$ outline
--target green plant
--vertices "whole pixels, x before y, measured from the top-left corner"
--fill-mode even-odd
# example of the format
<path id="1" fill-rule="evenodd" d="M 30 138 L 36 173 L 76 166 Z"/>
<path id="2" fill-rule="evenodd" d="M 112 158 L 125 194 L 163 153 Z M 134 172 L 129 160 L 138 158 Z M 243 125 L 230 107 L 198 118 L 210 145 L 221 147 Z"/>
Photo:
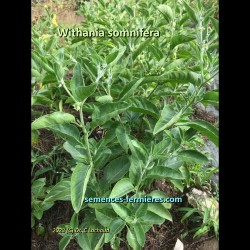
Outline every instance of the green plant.
<path id="1" fill-rule="evenodd" d="M 207 10 L 200 1 L 139 1 L 129 6 L 130 2 L 114 1 L 107 3 L 101 1 L 90 3 L 86 1 L 79 11 L 85 13 L 86 19 L 82 26 L 85 30 L 121 30 L 125 27 L 134 30 L 141 28 L 160 31 L 162 35 L 158 38 L 117 37 L 113 38 L 82 38 L 66 37 L 64 43 L 59 43 L 55 34 L 46 42 L 40 40 L 40 34 L 33 29 L 34 34 L 33 39 L 34 49 L 32 54 L 33 92 L 33 105 L 42 105 L 49 106 L 51 113 L 43 115 L 32 122 L 32 133 L 41 129 L 48 129 L 64 140 L 63 148 L 71 155 L 75 162 L 71 176 L 61 180 L 47 192 L 41 204 L 52 204 L 57 200 L 70 200 L 75 211 L 69 224 L 59 225 L 60 228 L 97 228 L 106 227 L 110 228 L 110 233 L 106 234 L 61 233 L 60 249 L 64 249 L 74 237 L 82 249 L 102 249 L 104 243 L 110 243 L 113 249 L 119 249 L 122 240 L 122 232 L 125 231 L 128 245 L 133 249 L 141 249 L 145 243 L 145 233 L 155 224 L 161 224 L 166 220 L 172 221 L 169 203 L 131 203 L 127 202 L 107 203 L 93 203 L 87 198 L 91 197 L 117 199 L 124 198 L 128 195 L 133 198 L 152 197 L 162 199 L 167 195 L 157 190 L 145 192 L 156 179 L 165 179 L 181 191 L 190 179 L 190 164 L 208 164 L 208 158 L 197 150 L 194 135 L 199 131 L 218 146 L 218 129 L 207 122 L 189 119 L 193 104 L 203 102 L 218 102 L 218 96 L 215 90 L 208 96 L 205 86 L 212 81 L 218 70 L 217 39 L 217 20 L 213 18 L 216 7 Z M 36 91 L 35 87 L 41 82 L 45 87 Z M 84 215 L 83 221 L 79 219 L 79 213 Z M 65 106 L 70 107 L 69 111 L 65 112 Z M 68 77 L 70 71 L 73 77 Z M 53 33 L 55 28 L 50 27 Z"/>

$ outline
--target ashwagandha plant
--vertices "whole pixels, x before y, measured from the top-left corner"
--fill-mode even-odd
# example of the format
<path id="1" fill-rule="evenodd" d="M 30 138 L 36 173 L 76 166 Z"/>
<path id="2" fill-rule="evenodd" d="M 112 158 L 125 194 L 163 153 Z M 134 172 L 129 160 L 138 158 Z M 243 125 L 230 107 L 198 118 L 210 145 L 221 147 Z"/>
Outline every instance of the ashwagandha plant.
<path id="1" fill-rule="evenodd" d="M 109 3 L 101 2 L 86 3 L 80 9 L 88 19 L 82 25 L 82 29 L 120 30 L 124 28 L 135 30 L 142 28 L 150 30 L 160 30 L 161 36 L 157 38 L 116 37 L 112 38 L 69 38 L 64 48 L 55 41 L 54 35 L 47 43 L 43 42 L 35 34 L 32 61 L 35 87 L 42 81 L 46 87 L 33 95 L 34 105 L 48 105 L 54 110 L 49 114 L 43 115 L 32 122 L 32 133 L 36 134 L 39 129 L 48 129 L 65 140 L 63 147 L 74 159 L 71 177 L 63 179 L 50 189 L 41 203 L 52 204 L 58 200 L 70 200 L 75 211 L 69 224 L 58 225 L 59 233 L 63 236 L 59 244 L 59 249 L 65 249 L 71 239 L 75 239 L 83 250 L 102 249 L 104 243 L 109 243 L 113 249 L 119 249 L 122 238 L 122 232 L 126 233 L 127 244 L 133 249 L 141 249 L 145 243 L 145 234 L 155 224 L 162 224 L 166 220 L 173 221 L 169 211 L 171 203 L 131 203 L 121 199 L 127 196 L 134 198 L 152 197 L 157 198 L 166 198 L 166 194 L 158 190 L 153 190 L 149 193 L 145 192 L 155 179 L 166 179 L 182 192 L 185 184 L 190 182 L 190 173 L 189 164 L 207 164 L 208 158 L 194 147 L 187 147 L 188 143 L 198 131 L 210 139 L 214 144 L 218 145 L 218 130 L 208 122 L 200 120 L 190 120 L 189 116 L 192 112 L 192 105 L 200 102 L 218 104 L 218 90 L 208 92 L 205 87 L 211 82 L 218 71 L 217 41 L 218 22 L 213 16 L 217 8 L 205 9 L 201 1 L 138 1 L 130 6 L 122 1 L 113 1 Z M 102 234 L 81 233 L 77 232 L 66 233 L 66 228 L 104 228 L 110 228 L 110 233 Z M 90 197 L 117 199 L 116 203 L 91 202 Z M 64 104 L 73 107 L 72 111 L 64 112 Z M 59 105 L 50 105 L 56 98 Z M 72 69 L 72 77 L 68 77 L 68 71 Z M 41 187 L 45 181 L 40 179 Z"/>

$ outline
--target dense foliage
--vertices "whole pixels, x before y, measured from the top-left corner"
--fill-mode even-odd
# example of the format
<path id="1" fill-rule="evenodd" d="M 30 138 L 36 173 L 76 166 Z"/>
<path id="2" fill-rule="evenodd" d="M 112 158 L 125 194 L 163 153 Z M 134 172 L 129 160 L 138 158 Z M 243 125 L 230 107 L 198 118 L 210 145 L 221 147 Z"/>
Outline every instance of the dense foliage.
<path id="1" fill-rule="evenodd" d="M 74 27 L 85 31 L 102 30 L 106 32 L 113 30 L 136 30 L 140 29 L 160 31 L 160 37 L 59 37 L 57 28 L 63 28 L 58 25 L 55 15 L 45 8 L 46 17 L 38 21 L 32 28 L 32 113 L 34 118 L 32 125 L 32 228 L 42 218 L 43 212 L 49 209 L 59 200 L 71 202 L 74 212 L 68 224 L 58 225 L 59 228 L 110 228 L 110 233 L 106 234 L 63 233 L 58 249 L 65 249 L 71 239 L 75 239 L 83 250 L 102 249 L 104 243 L 110 243 L 113 249 L 119 249 L 122 233 L 126 233 L 126 240 L 131 249 L 141 249 L 144 245 L 147 231 L 155 224 L 162 224 L 166 220 L 172 221 L 171 210 L 171 203 L 96 203 L 86 202 L 85 197 L 100 197 L 118 198 L 128 195 L 133 198 L 146 197 L 165 198 L 166 194 L 158 190 L 147 192 L 156 179 L 164 179 L 180 191 L 195 184 L 194 175 L 198 175 L 198 169 L 210 161 L 206 155 L 198 150 L 198 145 L 203 142 L 204 136 L 218 147 L 218 128 L 205 120 L 190 119 L 194 105 L 200 103 L 218 105 L 218 90 L 208 90 L 207 86 L 211 84 L 218 72 L 218 22 L 216 18 L 219 6 L 213 1 L 170 0 L 146 1 L 102 1 L 85 2 L 80 5 L 78 12 L 86 18 L 81 24 Z M 43 155 L 37 146 L 43 130 L 52 131 L 55 137 L 56 145 L 48 155 Z M 218 222 L 209 220 L 209 213 L 204 213 L 206 217 L 197 236 L 201 235 L 212 228 L 218 234 Z M 56 154 L 62 155 L 59 160 L 53 160 Z M 186 218 L 192 214 L 187 210 Z M 39 167 L 39 163 L 43 162 L 43 168 Z"/>

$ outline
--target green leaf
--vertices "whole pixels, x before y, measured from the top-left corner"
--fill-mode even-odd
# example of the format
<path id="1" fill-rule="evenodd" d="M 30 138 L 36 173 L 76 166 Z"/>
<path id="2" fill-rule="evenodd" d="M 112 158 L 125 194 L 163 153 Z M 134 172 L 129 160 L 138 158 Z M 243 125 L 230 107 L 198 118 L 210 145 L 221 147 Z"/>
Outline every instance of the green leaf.
<path id="1" fill-rule="evenodd" d="M 92 250 L 91 244 L 89 238 L 88 239 L 88 234 L 84 233 L 81 233 L 76 236 L 77 237 L 77 241 L 80 247 L 85 250 L 85 249 L 88 250 Z"/>
<path id="2" fill-rule="evenodd" d="M 143 228 L 141 224 L 139 223 L 137 223 L 133 225 L 134 233 L 135 231 L 136 238 L 140 246 L 143 247 L 145 243 L 146 238 L 145 237 L 145 233 Z"/>
<path id="3" fill-rule="evenodd" d="M 158 203 L 149 203 L 148 206 L 148 211 L 152 211 L 150 212 L 154 213 L 159 216 L 170 221 L 172 221 L 172 217 L 170 213 L 162 204 Z"/>
<path id="4" fill-rule="evenodd" d="M 189 162 L 193 162 L 203 164 L 207 164 L 209 161 L 207 157 L 201 153 L 195 150 L 183 150 L 185 151 L 181 151 L 178 155 L 183 161 Z"/>
<path id="5" fill-rule="evenodd" d="M 170 127 L 177 122 L 180 118 L 182 114 L 182 110 L 178 113 L 175 112 L 171 106 L 167 105 L 163 108 L 163 109 L 161 113 L 161 117 L 160 118 L 157 122 L 154 128 L 153 135 L 155 135 L 160 132 Z"/>
<path id="6" fill-rule="evenodd" d="M 86 150 L 81 147 L 76 147 L 77 144 L 73 143 L 69 141 L 66 141 L 63 145 L 64 148 L 67 152 L 71 154 L 72 158 L 75 159 L 80 162 L 85 162 L 89 159 L 88 158 Z"/>
<path id="7" fill-rule="evenodd" d="M 98 102 L 103 103 L 109 103 L 113 102 L 113 99 L 111 95 L 105 95 L 103 96 L 98 96 L 94 99 Z"/>
<path id="8" fill-rule="evenodd" d="M 111 203 L 112 207 L 116 214 L 120 216 L 122 219 L 126 221 L 127 220 L 128 220 L 131 215 L 131 211 L 124 205 L 123 204 Z"/>
<path id="9" fill-rule="evenodd" d="M 190 177 L 190 172 L 187 166 L 182 166 L 180 169 L 181 172 L 185 179 L 187 183 L 187 187 L 191 186 L 190 185 L 190 181 L 191 175 Z"/>
<path id="10" fill-rule="evenodd" d="M 150 76 L 144 77 L 144 78 L 141 84 L 148 83 L 156 82 L 163 83 L 171 82 L 172 83 L 191 83 L 195 84 L 195 85 L 199 83 L 199 75 L 196 73 L 189 71 L 185 70 L 179 71 L 173 71 L 169 72 L 166 70 L 168 72 L 158 76 Z"/>
<path id="11" fill-rule="evenodd" d="M 121 156 L 112 161 L 105 167 L 103 180 L 105 184 L 106 187 L 106 185 L 108 186 L 113 183 L 118 181 L 118 180 L 122 179 L 124 175 L 128 172 L 130 164 L 129 160 L 127 156 Z"/>
<path id="12" fill-rule="evenodd" d="M 174 186 L 180 190 L 182 193 L 184 189 L 184 186 L 181 180 L 170 180 L 170 182 L 174 184 Z"/>
<path id="13" fill-rule="evenodd" d="M 131 181 L 135 186 L 137 185 L 139 180 L 140 180 L 142 176 L 142 172 L 143 166 L 145 166 L 142 161 L 135 157 L 131 157 L 131 164 L 129 170 L 129 178 Z"/>
<path id="14" fill-rule="evenodd" d="M 191 36 L 188 36 L 180 34 L 181 35 L 176 35 L 172 38 L 170 48 L 172 49 L 178 45 L 184 43 L 186 43 L 190 41 L 195 40 L 195 37 Z"/>
<path id="15" fill-rule="evenodd" d="M 132 111 L 141 113 L 150 115 L 158 119 L 159 116 L 159 112 L 157 108 L 153 103 L 149 101 L 145 98 L 144 97 L 140 97 L 136 96 L 137 97 L 133 97 L 129 99 L 128 100 L 128 101 L 131 105 L 132 106 L 128 109 Z"/>
<path id="16" fill-rule="evenodd" d="M 163 178 L 180 179 L 184 179 L 180 171 L 176 170 L 163 166 L 155 166 L 149 173 L 147 177 L 148 178 L 163 179 Z"/>
<path id="17" fill-rule="evenodd" d="M 183 164 L 183 161 L 181 160 L 177 157 L 170 157 L 172 158 L 168 158 L 164 163 L 165 166 L 172 169 L 176 169 L 176 170 L 180 168 Z"/>
<path id="18" fill-rule="evenodd" d="M 54 46 L 57 41 L 57 36 L 53 35 L 47 43 L 45 47 L 45 50 L 48 51 Z"/>
<path id="19" fill-rule="evenodd" d="M 70 190 L 71 184 L 69 180 L 62 180 L 59 182 L 54 186 L 53 187 L 46 196 L 44 202 L 45 203 L 54 202 L 58 200 L 60 200 L 67 201 L 71 199 L 71 194 Z"/>
<path id="20" fill-rule="evenodd" d="M 124 149 L 126 153 L 128 152 L 128 148 L 127 135 L 125 128 L 121 126 L 117 127 L 115 131 L 116 135 L 117 138 L 119 143 L 123 149 Z"/>
<path id="21" fill-rule="evenodd" d="M 35 194 L 35 195 L 40 193 L 45 185 L 46 183 L 46 178 L 40 178 L 36 180 L 32 183 L 32 185 L 31 189 L 33 194 Z"/>
<path id="22" fill-rule="evenodd" d="M 128 178 L 124 178 L 124 179 L 119 180 L 115 185 L 112 190 L 111 195 L 110 193 L 110 198 L 121 197 L 126 194 L 134 190 L 134 187 Z"/>
<path id="23" fill-rule="evenodd" d="M 113 220 L 117 217 L 117 214 L 112 211 L 114 210 L 108 209 L 100 209 L 102 210 L 95 209 L 95 213 L 97 221 L 103 226 L 106 227 L 108 227 Z"/>
<path id="24" fill-rule="evenodd" d="M 216 19 L 212 17 L 210 17 L 210 19 L 215 30 L 218 35 L 219 32 L 219 21 Z"/>
<path id="25" fill-rule="evenodd" d="M 160 225 L 166 220 L 162 217 L 161 217 L 150 211 L 147 211 L 146 215 L 140 218 L 144 221 L 142 222 L 140 222 L 144 225 L 151 225 L 156 224 Z"/>
<path id="26" fill-rule="evenodd" d="M 86 86 L 77 87 L 76 90 L 76 95 L 79 101 L 83 101 L 84 100 L 90 96 L 94 94 L 98 84 L 96 83 Z"/>
<path id="27" fill-rule="evenodd" d="M 126 50 L 126 46 L 120 46 L 118 50 L 110 54 L 106 57 L 106 62 L 110 68 L 111 65 L 112 66 L 114 66 L 121 58 L 124 54 Z"/>
<path id="28" fill-rule="evenodd" d="M 190 6 L 190 5 L 185 2 L 184 0 L 183 2 L 184 6 L 187 12 L 192 20 L 195 24 L 198 24 L 198 20 L 197 16 L 195 12 Z"/>
<path id="29" fill-rule="evenodd" d="M 149 50 L 152 54 L 157 60 L 158 61 L 160 61 L 164 56 L 161 50 L 157 49 L 159 48 L 155 46 L 150 44 L 148 47 Z"/>
<path id="30" fill-rule="evenodd" d="M 84 80 L 82 74 L 83 76 L 82 68 L 80 64 L 80 63 L 77 62 L 73 69 L 73 76 L 70 82 L 70 88 L 72 93 L 75 98 L 76 96 L 76 89 L 79 87 L 85 86 Z"/>
<path id="31" fill-rule="evenodd" d="M 218 146 L 219 140 L 218 129 L 214 127 L 214 126 L 209 123 L 205 121 L 199 120 L 192 120 L 194 121 L 183 122 L 176 124 L 179 126 L 188 126 L 194 129 L 195 129 L 203 134 L 217 146 Z"/>
<path id="32" fill-rule="evenodd" d="M 59 245 L 59 250 L 65 250 L 68 245 L 69 244 L 72 237 L 73 236 L 65 236 L 60 240 Z"/>
<path id="33" fill-rule="evenodd" d="M 198 211 L 196 208 L 191 209 L 190 207 L 190 210 L 182 217 L 181 222 L 183 222 L 185 220 L 194 213 Z"/>
<path id="34" fill-rule="evenodd" d="M 141 54 L 141 53 L 148 45 L 151 41 L 151 39 L 145 39 L 147 40 L 143 41 L 135 51 L 133 51 L 132 58 L 134 60 L 136 59 L 139 54 Z"/>
<path id="35" fill-rule="evenodd" d="M 97 170 L 103 167 L 108 162 L 110 157 L 112 153 L 112 151 L 108 148 L 102 148 L 102 147 L 99 149 L 98 150 L 93 158 L 94 166 L 95 170 Z"/>
<path id="36" fill-rule="evenodd" d="M 49 128 L 57 124 L 61 124 L 73 122 L 75 119 L 76 118 L 72 115 L 67 113 L 61 112 L 53 112 L 55 113 L 45 115 L 39 118 L 32 122 L 31 126 L 32 130 L 45 128 Z"/>
<path id="37" fill-rule="evenodd" d="M 124 7 L 127 12 L 130 16 L 134 17 L 134 13 L 132 9 L 128 6 L 125 4 Z"/>
<path id="38" fill-rule="evenodd" d="M 148 205 L 147 203 L 137 203 L 132 205 L 134 205 L 134 207 L 132 213 L 134 214 L 136 218 L 138 218 L 142 217 L 147 213 Z"/>
<path id="39" fill-rule="evenodd" d="M 137 90 L 141 83 L 142 83 L 143 79 L 144 78 L 142 78 L 138 80 L 134 80 L 127 84 L 125 86 L 119 96 L 119 100 L 121 101 L 125 100 L 129 97 L 134 94 L 135 90 Z"/>
<path id="40" fill-rule="evenodd" d="M 168 22 L 172 20 L 174 15 L 173 16 L 173 12 L 171 8 L 172 7 L 167 6 L 169 5 L 163 4 L 159 4 L 161 5 L 158 5 L 157 9 L 162 13 L 164 17 Z"/>
<path id="41" fill-rule="evenodd" d="M 73 208 L 77 214 L 79 212 L 83 203 L 84 198 L 88 182 L 89 182 L 90 175 L 92 170 L 90 166 L 87 166 L 81 163 L 78 163 L 73 172 L 71 178 L 71 200 Z"/>
<path id="42" fill-rule="evenodd" d="M 135 159 L 136 157 L 138 161 L 141 160 L 145 165 L 146 163 L 149 155 L 146 147 L 143 143 L 138 141 L 139 140 L 128 140 L 129 147 L 132 153 L 132 155 Z"/>
<path id="43" fill-rule="evenodd" d="M 218 106 L 219 104 L 219 92 L 217 90 L 213 90 L 213 91 L 206 92 L 203 98 L 202 103 L 205 104 L 210 104 Z"/>
<path id="44" fill-rule="evenodd" d="M 165 193 L 159 190 L 154 190 L 147 196 L 150 196 L 156 198 L 163 198 L 165 200 L 167 197 Z M 161 203 L 166 209 L 170 209 L 171 207 L 171 203 Z"/>
<path id="45" fill-rule="evenodd" d="M 75 126 L 74 125 L 65 123 L 66 124 L 57 124 L 53 126 L 50 127 L 50 129 L 58 135 L 62 137 L 63 139 L 75 142 L 80 144 L 80 134 L 78 128 Z"/>
<path id="46" fill-rule="evenodd" d="M 127 228 L 127 233 L 126 238 L 130 247 L 134 250 L 140 250 L 141 248 L 137 240 L 137 237 L 133 229 L 132 231 L 131 229 Z"/>
<path id="47" fill-rule="evenodd" d="M 110 229 L 110 233 L 106 234 L 105 235 L 105 243 L 108 243 L 114 236 L 120 232 L 121 232 L 124 227 L 126 223 L 121 218 L 117 218 L 113 220 L 112 220 L 109 226 L 108 226 Z"/>
<path id="48" fill-rule="evenodd" d="M 104 104 L 98 108 L 94 110 L 92 117 L 92 121 L 96 124 L 101 125 L 108 121 L 112 118 L 116 116 L 120 113 L 125 112 L 123 111 L 127 110 L 130 106 L 131 105 L 124 102 L 115 102 L 113 103 L 108 103 Z"/>
<path id="49" fill-rule="evenodd" d="M 48 61 L 46 60 L 47 59 L 41 56 L 37 53 L 36 52 L 32 52 L 32 58 L 37 65 L 47 72 L 52 73 L 54 73 L 54 69 L 50 67 Z"/>
<path id="50" fill-rule="evenodd" d="M 73 228 L 78 228 L 79 224 L 78 215 L 77 213 L 74 213 L 71 218 L 70 223 L 70 227 Z"/>

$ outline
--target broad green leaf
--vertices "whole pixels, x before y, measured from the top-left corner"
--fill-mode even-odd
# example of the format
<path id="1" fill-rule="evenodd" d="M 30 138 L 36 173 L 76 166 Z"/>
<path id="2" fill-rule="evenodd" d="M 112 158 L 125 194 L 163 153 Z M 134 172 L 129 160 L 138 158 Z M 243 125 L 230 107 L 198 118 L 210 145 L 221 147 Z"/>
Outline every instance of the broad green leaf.
<path id="1" fill-rule="evenodd" d="M 182 114 L 182 109 L 180 112 L 176 113 L 171 106 L 167 105 L 163 108 L 163 109 L 161 113 L 161 117 L 160 118 L 157 122 L 154 128 L 153 134 L 155 135 L 160 132 L 170 127 L 176 123 L 180 118 Z"/>
<path id="2" fill-rule="evenodd" d="M 218 129 L 214 127 L 214 126 L 209 123 L 205 121 L 199 120 L 192 120 L 194 121 L 182 122 L 181 122 L 176 125 L 181 126 L 188 126 L 194 129 L 195 129 L 203 134 L 217 146 L 218 146 L 219 140 Z"/>
<path id="3" fill-rule="evenodd" d="M 97 87 L 97 83 L 96 83 L 94 84 L 93 84 L 86 86 L 77 87 L 76 90 L 76 95 L 79 101 L 83 101 L 84 100 L 90 96 L 93 95 Z"/>
<path id="4" fill-rule="evenodd" d="M 168 22 L 172 20 L 174 15 L 173 16 L 173 12 L 171 8 L 172 7 L 167 6 L 169 5 L 163 4 L 159 4 L 161 5 L 157 5 L 159 6 L 157 7 L 159 11 L 163 14 L 164 17 Z"/>
<path id="5" fill-rule="evenodd" d="M 135 51 L 133 51 L 132 58 L 134 60 L 136 59 L 138 55 L 142 53 L 142 52 L 148 45 L 151 41 L 151 39 L 145 39 L 147 40 L 143 41 Z"/>
<path id="6" fill-rule="evenodd" d="M 114 210 L 108 209 L 100 209 L 102 210 L 95 209 L 95 213 L 97 221 L 103 226 L 106 227 L 108 227 L 113 220 L 117 217 L 117 214 L 112 211 Z"/>
<path id="7" fill-rule="evenodd" d="M 32 185 L 31 189 L 33 194 L 35 194 L 35 195 L 40 193 L 45 185 L 46 183 L 46 178 L 40 178 L 36 180 L 32 183 Z"/>
<path id="8" fill-rule="evenodd" d="M 45 203 L 54 202 L 58 200 L 60 200 L 67 201 L 71 199 L 71 184 L 69 180 L 62 180 L 59 182 L 54 186 L 53 187 L 46 196 L 44 202 Z"/>
<path id="9" fill-rule="evenodd" d="M 65 250 L 68 245 L 69 244 L 72 237 L 73 236 L 65 236 L 60 240 L 59 245 L 59 250 Z"/>
<path id="10" fill-rule="evenodd" d="M 139 218 L 143 216 L 147 213 L 148 205 L 147 203 L 137 203 L 139 204 L 134 204 L 134 207 L 132 213 L 136 215 L 134 216 L 137 218 Z"/>
<path id="11" fill-rule="evenodd" d="M 88 250 L 92 250 L 91 244 L 87 233 L 80 233 L 76 236 L 77 240 L 77 241 L 80 247 L 85 250 L 85 249 Z"/>
<path id="12" fill-rule="evenodd" d="M 130 164 L 129 160 L 127 156 L 121 156 L 112 161 L 105 167 L 103 180 L 105 184 L 106 187 L 106 185 L 108 186 L 113 183 L 118 181 L 118 180 L 122 179 L 124 175 L 128 172 Z"/>
<path id="13" fill-rule="evenodd" d="M 133 228 L 138 242 L 141 247 L 143 247 L 145 243 L 146 238 L 145 237 L 145 233 L 141 224 L 139 223 L 137 223 L 133 225 Z"/>
<path id="14" fill-rule="evenodd" d="M 127 233 L 126 238 L 130 247 L 134 250 L 140 250 L 141 248 L 137 240 L 137 237 L 133 229 L 132 231 L 131 229 L 127 228 Z"/>
<path id="15" fill-rule="evenodd" d="M 58 82 L 61 82 L 63 80 L 65 73 L 65 72 L 62 62 L 58 62 L 56 61 L 53 66 L 54 71 L 57 78 Z"/>
<path id="16" fill-rule="evenodd" d="M 137 140 L 136 139 L 132 140 L 129 139 L 128 141 L 129 147 L 132 153 L 132 156 L 136 158 L 138 159 L 136 160 L 141 160 L 145 165 L 148 159 L 149 154 L 145 145 Z"/>
<path id="17" fill-rule="evenodd" d="M 90 75 L 95 82 L 97 75 L 97 70 L 93 63 L 89 61 L 90 60 L 86 58 L 82 58 L 82 64 L 84 69 L 86 73 Z"/>
<path id="18" fill-rule="evenodd" d="M 210 104 L 218 106 L 219 104 L 219 92 L 215 90 L 211 91 L 210 91 L 205 94 L 203 98 L 202 103 L 206 104 Z"/>
<path id="19" fill-rule="evenodd" d="M 83 77 L 82 67 L 81 67 L 80 63 L 77 62 L 75 66 L 74 65 L 72 80 L 71 78 L 70 84 L 70 88 L 72 93 L 75 98 L 76 96 L 76 89 L 79 87 L 85 86 L 84 80 Z"/>
<path id="20" fill-rule="evenodd" d="M 203 164 L 207 164 L 209 161 L 207 157 L 201 153 L 195 150 L 186 150 L 179 152 L 178 156 L 184 161 L 189 162 L 193 162 Z"/>
<path id="21" fill-rule="evenodd" d="M 128 152 L 128 148 L 127 135 L 125 128 L 121 126 L 117 127 L 115 131 L 116 135 L 117 138 L 119 143 L 123 149 L 124 149 L 126 153 Z"/>
<path id="22" fill-rule="evenodd" d="M 194 23 L 196 24 L 198 23 L 198 19 L 196 14 L 194 10 L 191 8 L 189 4 L 187 4 L 184 0 L 183 2 L 184 6 L 187 12 Z"/>
<path id="23" fill-rule="evenodd" d="M 177 157 L 172 157 L 168 159 L 164 162 L 164 166 L 165 166 L 172 169 L 176 169 L 176 170 L 180 168 L 183 164 L 183 161 Z"/>
<path id="24" fill-rule="evenodd" d="M 73 126 L 75 125 L 64 123 L 66 124 L 57 124 L 53 126 L 50 127 L 50 131 L 51 130 L 66 140 L 72 141 L 80 143 L 80 135 L 79 131 L 76 126 Z"/>
<path id="25" fill-rule="evenodd" d="M 142 222 L 140 222 L 144 225 L 151 225 L 156 224 L 160 225 L 166 220 L 162 217 L 161 217 L 154 213 L 150 211 L 147 211 L 146 215 L 140 218 L 144 221 Z"/>
<path id="26" fill-rule="evenodd" d="M 170 213 L 162 204 L 158 203 L 149 203 L 148 206 L 148 211 L 152 211 L 150 212 L 154 213 L 159 216 L 170 221 L 172 221 L 172 217 Z"/>
<path id="27" fill-rule="evenodd" d="M 159 112 L 156 106 L 151 102 L 146 99 L 147 98 L 141 97 L 139 97 L 135 96 L 137 97 L 133 97 L 129 99 L 128 100 L 128 101 L 131 105 L 132 106 L 128 109 L 132 111 L 141 113 L 150 115 L 158 119 L 159 115 Z"/>
<path id="28" fill-rule="evenodd" d="M 109 148 L 105 148 L 105 149 L 101 147 L 96 153 L 96 154 L 93 158 L 94 166 L 95 170 L 97 170 L 103 167 L 109 160 L 112 153 L 112 152 Z"/>
<path id="29" fill-rule="evenodd" d="M 138 80 L 134 80 L 127 84 L 125 86 L 119 96 L 119 100 L 121 101 L 125 100 L 129 97 L 134 94 L 135 90 L 139 87 L 143 80 L 143 78 L 142 78 Z"/>
<path id="30" fill-rule="evenodd" d="M 101 125 L 108 121 L 112 118 L 127 110 L 130 106 L 131 105 L 124 102 L 115 102 L 113 103 L 108 103 L 104 104 L 98 108 L 94 110 L 92 117 L 92 121 L 96 124 Z"/>
<path id="31" fill-rule="evenodd" d="M 126 221 L 131 215 L 131 212 L 125 205 L 116 203 L 111 203 L 112 207 L 116 214 L 120 216 L 122 219 Z"/>
<path id="32" fill-rule="evenodd" d="M 115 185 L 112 190 L 111 195 L 110 193 L 110 198 L 121 197 L 130 192 L 134 190 L 134 187 L 128 178 L 124 178 L 124 179 L 119 180 Z"/>
<path id="33" fill-rule="evenodd" d="M 78 163 L 73 172 L 71 178 L 71 200 L 73 208 L 77 214 L 79 212 L 83 203 L 84 198 L 88 182 L 89 182 L 90 175 L 92 170 L 90 167 L 91 166 L 87 166 L 81 163 Z"/>
<path id="34" fill-rule="evenodd" d="M 103 103 L 109 103 L 113 102 L 113 99 L 111 95 L 105 95 L 103 96 L 98 96 L 94 99 L 98 102 Z"/>
<path id="35" fill-rule="evenodd" d="M 147 178 L 164 179 L 164 178 L 177 179 L 184 179 L 180 171 L 176 170 L 163 166 L 155 166 L 148 174 Z"/>
<path id="36" fill-rule="evenodd" d="M 125 221 L 120 218 L 115 218 L 117 219 L 113 219 L 108 227 L 110 228 L 110 233 L 105 234 L 105 243 L 107 243 L 117 234 L 123 229 L 126 223 L 125 222 Z"/>
<path id="37" fill-rule="evenodd" d="M 71 218 L 70 223 L 70 227 L 73 228 L 78 228 L 79 224 L 78 215 L 80 214 L 74 213 Z"/>
<path id="38" fill-rule="evenodd" d="M 69 141 L 66 141 L 63 145 L 64 149 L 69 153 L 70 153 L 73 159 L 75 159 L 80 162 L 87 162 L 88 158 L 86 150 L 81 147 L 77 147 L 77 144 L 74 143 Z"/>
<path id="39" fill-rule="evenodd" d="M 136 186 L 140 180 L 142 176 L 142 170 L 145 165 L 144 165 L 142 161 L 135 157 L 131 157 L 130 160 L 131 158 L 131 164 L 129 170 L 129 178 L 134 185 Z"/>
<path id="40" fill-rule="evenodd" d="M 53 112 L 55 113 L 45 115 L 41 117 L 32 122 L 31 126 L 32 130 L 38 129 L 49 128 L 54 125 L 59 124 L 69 123 L 74 121 L 75 119 L 76 118 L 72 115 L 67 113 L 61 112 Z"/>
<path id="41" fill-rule="evenodd" d="M 182 66 L 184 61 L 183 59 L 177 59 L 171 62 L 166 66 L 165 67 L 165 71 L 167 71 L 176 70 L 177 68 Z"/>
<path id="42" fill-rule="evenodd" d="M 172 49 L 178 45 L 184 43 L 186 43 L 190 41 L 195 40 L 195 38 L 196 37 L 183 35 L 179 34 L 181 35 L 176 35 L 172 38 L 170 48 Z"/>

